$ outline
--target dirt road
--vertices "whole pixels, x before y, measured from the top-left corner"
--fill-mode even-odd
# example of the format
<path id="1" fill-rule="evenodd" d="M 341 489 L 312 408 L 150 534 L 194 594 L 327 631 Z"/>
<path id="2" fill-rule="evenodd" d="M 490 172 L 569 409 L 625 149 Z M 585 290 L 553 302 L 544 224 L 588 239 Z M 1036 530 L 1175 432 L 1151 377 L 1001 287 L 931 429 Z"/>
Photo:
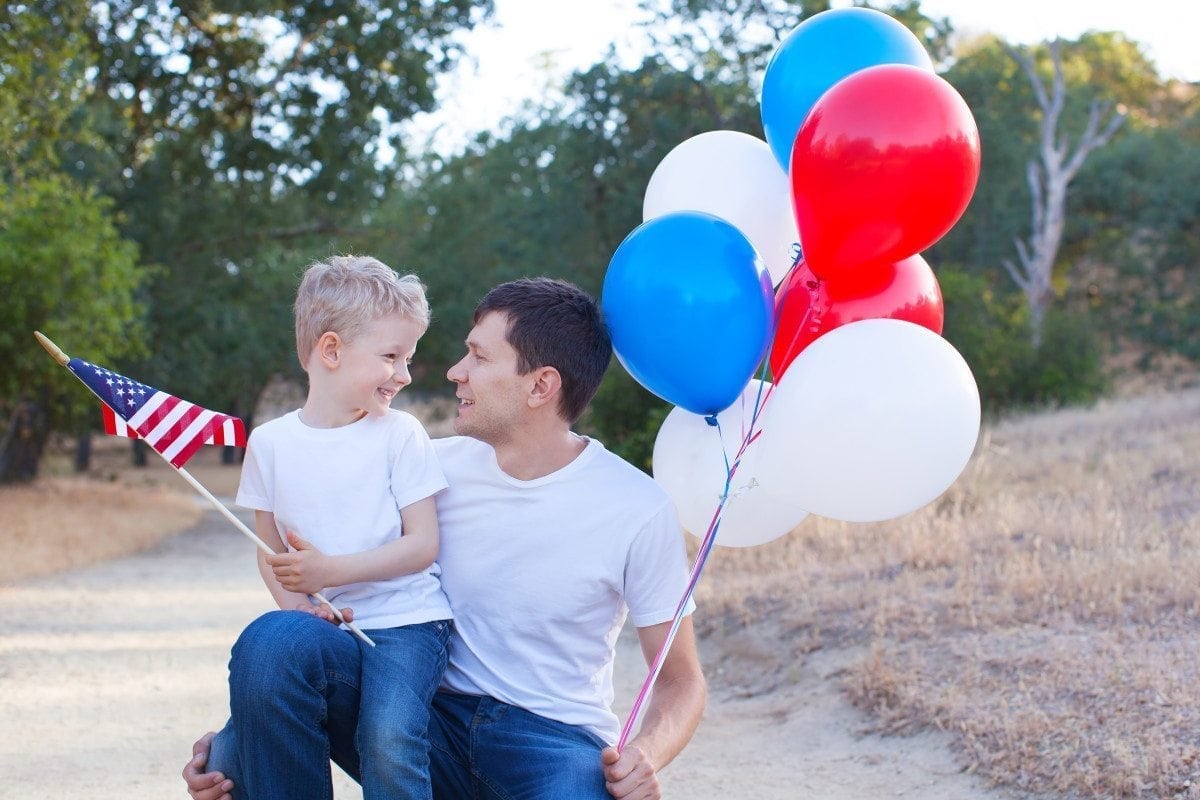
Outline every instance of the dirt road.
<path id="1" fill-rule="evenodd" d="M 6 619 L 0 643 L 0 797 L 15 800 L 155 800 L 186 796 L 179 772 L 198 733 L 220 726 L 228 714 L 224 675 L 229 648 L 244 624 L 271 606 L 255 570 L 252 546 L 213 511 L 200 525 L 136 556 L 0 589 Z M 1004 796 L 959 771 L 938 735 L 930 734 L 899 738 L 859 734 L 868 722 L 839 694 L 837 674 L 847 654 L 818 653 L 801 667 L 796 684 L 753 699 L 737 699 L 714 678 L 711 704 L 693 744 L 663 774 L 666 797 L 693 800 L 708 798 L 856 800 L 860 798 L 918 797 L 922 800 L 995 800 Z M 633 635 L 625 632 L 618 659 L 618 706 L 627 710 L 646 672 Z M 336 794 L 339 800 L 361 797 L 356 785 L 339 775 Z"/>

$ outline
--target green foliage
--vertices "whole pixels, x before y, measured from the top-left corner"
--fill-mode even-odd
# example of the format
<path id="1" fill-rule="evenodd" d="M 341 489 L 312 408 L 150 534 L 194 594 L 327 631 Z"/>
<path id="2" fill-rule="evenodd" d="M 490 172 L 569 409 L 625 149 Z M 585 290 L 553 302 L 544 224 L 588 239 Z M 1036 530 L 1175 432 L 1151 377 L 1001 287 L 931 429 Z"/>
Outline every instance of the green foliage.
<path id="1" fill-rule="evenodd" d="M 85 142 L 91 131 L 74 123 L 74 116 L 84 92 L 88 62 L 82 30 L 88 7 L 82 2 L 7 5 L 0 14 L 0 41 L 5 57 L 0 67 L 0 316 L 6 322 L 0 330 L 0 356 L 6 368 L 0 373 L 0 481 L 34 478 L 49 427 L 63 431 L 87 430 L 99 422 L 97 402 L 39 347 L 31 333 L 40 329 L 72 354 L 107 364 L 139 353 L 143 342 L 142 309 L 137 296 L 147 274 L 138 264 L 138 248 L 119 234 L 113 202 L 60 172 L 58 149 L 63 142 Z"/>
<path id="2" fill-rule="evenodd" d="M 604 442 L 607 448 L 647 473 L 651 472 L 654 442 L 664 419 L 671 409 L 671 405 L 651 394 L 633 379 L 623 367 L 615 362 L 606 375 L 588 414 L 581 422 L 581 427 L 585 432 L 593 433 Z"/>
<path id="3" fill-rule="evenodd" d="M 0 11 L 0 123 L 2 310 L 7 316 L 0 344 L 12 363 L 34 356 L 0 380 L 0 404 L 18 393 L 57 392 L 55 366 L 27 341 L 27 327 L 42 326 L 65 347 L 209 406 L 246 415 L 272 373 L 295 370 L 289 303 L 304 265 L 333 253 L 366 252 L 427 281 L 435 317 L 413 369 L 419 390 L 443 391 L 445 366 L 458 359 L 475 302 L 496 282 L 534 273 L 565 277 L 598 294 L 611 253 L 638 224 L 648 176 L 672 147 L 705 130 L 736 130 L 762 137 L 756 85 L 780 38 L 828 1 L 660 0 L 651 4 L 653 55 L 631 70 L 604 62 L 571 77 L 562 104 L 531 107 L 502 134 L 483 134 L 459 157 L 411 162 L 393 124 L 433 106 L 432 81 L 461 54 L 456 32 L 473 25 L 492 7 L 488 1 L 408 4 L 387 0 L 271 0 L 237 5 L 35 0 Z M 1109 339 L 1130 335 L 1152 347 L 1200 357 L 1196 220 L 1200 210 L 1196 89 L 1162 84 L 1135 44 L 1113 33 L 1089 33 L 1063 48 L 1070 99 L 1063 124 L 1076 131 L 1092 98 L 1124 102 L 1130 121 L 1112 145 L 1089 161 L 1073 189 L 1057 284 L 1065 310 L 1051 315 L 1041 351 L 1029 347 L 1023 305 L 1000 266 L 1031 221 L 1025 169 L 1036 148 L 1037 110 L 1028 81 L 998 39 L 983 36 L 951 53 L 947 22 L 926 17 L 915 0 L 877 4 L 917 33 L 973 110 L 984 143 L 981 182 L 965 217 L 926 256 L 938 271 L 946 302 L 946 335 L 968 357 L 988 407 L 1088 400 L 1104 386 L 1098 358 Z M 666 407 L 614 364 L 583 427 L 644 468 Z M 139 351 L 143 331 L 157 346 Z"/>
<path id="4" fill-rule="evenodd" d="M 1137 124 L 1125 138 L 1097 157 L 1093 167 L 1080 177 L 1078 225 L 1084 234 L 1080 257 L 1105 266 L 1092 276 L 1090 302 L 1109 329 L 1141 343 L 1150 353 L 1171 352 L 1200 361 L 1200 240 L 1196 228 L 1200 204 L 1200 96 L 1193 91 L 1190 103 L 1171 109 L 1175 125 Z"/>
<path id="5" fill-rule="evenodd" d="M 987 35 L 970 43 L 943 77 L 963 96 L 974 116 L 980 134 L 982 155 L 979 183 L 969 208 L 949 234 L 931 250 L 931 262 L 948 261 L 975 272 L 999 278 L 1001 262 L 1015 257 L 1014 238 L 1029 236 L 1031 221 L 1031 198 L 1026 176 L 1027 165 L 1036 158 L 1039 141 L 1039 109 L 1028 79 L 1000 40 Z M 1098 99 L 1117 101 L 1136 116 L 1140 115 L 1156 101 L 1155 91 L 1161 91 L 1151 66 L 1134 43 L 1115 33 L 1091 32 L 1076 42 L 1063 43 L 1062 58 L 1068 98 L 1058 130 L 1079 132 L 1084 126 L 1089 102 Z M 1062 246 L 1066 252 L 1084 235 L 1070 218 Z M 1047 81 L 1051 74 L 1047 48 L 1035 48 L 1035 58 Z M 1090 158 L 1100 158 L 1103 148 Z"/>
<path id="6" fill-rule="evenodd" d="M 40 329 L 69 354 L 107 365 L 138 353 L 142 342 L 136 293 L 145 276 L 137 263 L 137 246 L 121 238 L 112 220 L 111 202 L 76 186 L 62 176 L 51 175 L 16 185 L 0 185 L 0 315 L 6 322 L 0 330 L 0 359 L 6 366 L 0 373 L 0 425 L 18 401 L 39 401 L 54 427 L 74 429 L 85 419 L 99 421 L 96 401 L 38 346 L 31 333 Z"/>
<path id="7" fill-rule="evenodd" d="M 455 36 L 491 10 L 491 0 L 454 0 L 432 4 L 339 0 L 265 0 L 232 8 L 217 2 L 147 4 L 123 0 L 91 6 L 86 27 L 96 74 L 77 116 L 98 134 L 82 142 L 63 142 L 63 160 L 72 174 L 98 185 L 122 210 L 125 234 L 139 244 L 143 259 L 156 266 L 155 280 L 145 288 L 150 338 L 163 344 L 145 360 L 124 365 L 141 378 L 214 408 L 248 414 L 271 375 L 296 369 L 290 307 L 300 271 L 312 260 L 354 248 L 406 162 L 395 123 L 432 108 L 434 76 L 455 63 L 462 49 Z M 396 158 L 379 158 L 382 148 L 396 149 Z M 51 7 L 56 0 L 40 0 L 35 7 Z"/>
<path id="8" fill-rule="evenodd" d="M 1101 394 L 1107 385 L 1103 369 L 1102 346 L 1090 319 L 1084 314 L 1055 311 L 1047 316 L 1041 348 L 1034 348 L 1029 341 L 1027 311 L 1020 297 L 1014 293 L 998 294 L 979 276 L 944 269 L 938 275 L 945 307 L 944 337 L 963 355 L 975 378 L 985 410 L 996 411 L 1007 408 L 1092 402 Z"/>
<path id="9" fill-rule="evenodd" d="M 71 130 L 68 123 L 81 99 L 84 87 L 84 71 L 88 64 L 82 28 L 88 10 L 84 2 L 51 3 L 48 8 L 38 8 L 31 4 L 6 4 L 0 12 L 0 128 L 0 170 L 10 179 L 56 164 L 56 149 L 63 139 L 77 133 Z"/>
<path id="10" fill-rule="evenodd" d="M 568 87 L 567 108 L 543 109 L 538 118 L 517 124 L 506 138 L 481 137 L 464 155 L 431 165 L 420 184 L 390 200 L 379 213 L 377 232 L 357 243 L 398 269 L 415 271 L 428 285 L 435 321 L 422 343 L 417 362 L 428 369 L 416 382 L 419 387 L 437 391 L 446 386 L 442 366 L 459 358 L 475 304 L 495 283 L 527 275 L 547 275 L 569 279 L 593 294 L 599 294 L 607 264 L 620 242 L 641 222 L 642 196 L 652 171 L 671 148 L 699 132 L 720 128 L 742 130 L 757 123 L 757 111 L 744 86 L 705 82 L 651 58 L 629 73 L 603 63 L 574 77 Z"/>
<path id="11" fill-rule="evenodd" d="M 376 158 L 379 146 L 400 147 L 398 136 L 387 125 L 433 107 L 433 74 L 455 64 L 459 51 L 452 34 L 475 23 L 492 3 L 457 0 L 415 5 L 396 1 L 320 0 L 267 0 L 229 5 L 213 1 L 150 4 L 129 0 L 115 0 L 94 6 L 87 23 L 98 73 L 94 81 L 94 102 L 113 107 L 125 124 L 112 145 L 134 171 L 174 143 L 182 150 L 203 154 L 204 164 L 212 174 L 282 186 L 285 180 L 328 202 L 357 202 L 388 181 L 401 162 L 379 162 Z"/>

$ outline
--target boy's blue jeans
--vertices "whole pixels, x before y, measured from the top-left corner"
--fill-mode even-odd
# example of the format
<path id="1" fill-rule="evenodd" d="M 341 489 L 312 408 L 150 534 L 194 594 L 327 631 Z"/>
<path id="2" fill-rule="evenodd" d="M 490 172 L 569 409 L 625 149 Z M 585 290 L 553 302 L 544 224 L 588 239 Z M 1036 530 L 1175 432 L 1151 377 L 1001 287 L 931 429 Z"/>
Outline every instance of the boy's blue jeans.
<path id="1" fill-rule="evenodd" d="M 450 632 L 449 620 L 363 631 L 377 644 L 374 648 L 322 620 L 300 612 L 270 612 L 247 627 L 234 647 L 230 663 L 230 721 L 218 738 L 220 763 L 231 762 L 249 790 L 237 794 L 253 798 L 332 797 L 329 757 L 341 758 L 327 743 L 322 721 L 341 722 L 328 714 L 349 702 L 356 702 L 355 725 L 337 732 L 338 746 L 352 753 L 356 779 L 363 784 L 364 800 L 431 800 L 428 728 L 430 703 L 445 670 Z"/>
<path id="2" fill-rule="evenodd" d="M 367 731 L 360 716 L 361 677 L 379 665 L 363 659 L 364 646 L 350 634 L 318 618 L 299 612 L 273 611 L 252 622 L 240 636 L 230 661 L 231 719 L 214 740 L 207 769 L 222 772 L 235 782 L 234 796 L 240 800 L 329 800 L 333 797 L 329 763 L 331 759 L 356 780 L 362 780 L 360 752 L 370 752 Z M 438 692 L 433 698 L 428 730 L 433 797 L 439 800 L 607 800 L 599 754 L 606 743 L 585 729 L 551 720 L 490 698 Z M 404 756 L 391 758 L 391 764 L 403 767 Z"/>

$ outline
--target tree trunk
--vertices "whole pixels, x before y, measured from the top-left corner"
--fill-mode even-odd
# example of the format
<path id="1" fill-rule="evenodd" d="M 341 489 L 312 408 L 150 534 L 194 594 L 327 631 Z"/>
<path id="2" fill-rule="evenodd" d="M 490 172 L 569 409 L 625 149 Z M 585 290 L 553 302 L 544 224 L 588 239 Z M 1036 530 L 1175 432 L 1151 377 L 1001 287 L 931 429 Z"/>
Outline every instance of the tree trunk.
<path id="1" fill-rule="evenodd" d="M 1045 316 L 1054 298 L 1053 271 L 1065 228 L 1068 187 L 1091 152 L 1107 143 L 1124 119 L 1124 112 L 1113 113 L 1101 128 L 1101 119 L 1110 113 L 1112 104 L 1094 101 L 1090 104 L 1088 119 L 1072 153 L 1069 148 L 1068 136 L 1059 130 L 1060 116 L 1066 103 L 1067 93 L 1060 52 L 1060 42 L 1056 40 L 1048 45 L 1054 72 L 1049 90 L 1037 71 L 1032 54 L 1009 47 L 1009 53 L 1020 65 L 1029 79 L 1042 114 L 1038 157 L 1027 164 L 1026 178 L 1031 192 L 1031 229 L 1027 239 L 1015 239 L 1018 260 L 1006 259 L 1001 263 L 1025 295 L 1028 304 L 1031 340 L 1036 349 L 1042 345 Z"/>
<path id="2" fill-rule="evenodd" d="M 48 436 L 45 413 L 34 403 L 29 401 L 20 401 L 16 406 L 0 441 L 0 484 L 7 484 L 32 481 L 37 475 L 39 464 Z"/>
<path id="3" fill-rule="evenodd" d="M 90 433 L 85 432 L 78 435 L 75 453 L 74 464 L 74 470 L 78 473 L 86 472 L 90 466 L 90 461 L 92 453 L 92 437 Z"/>
<path id="4" fill-rule="evenodd" d="M 148 447 L 142 439 L 138 438 L 131 440 L 131 446 L 132 464 L 136 467 L 147 467 L 147 451 Z"/>

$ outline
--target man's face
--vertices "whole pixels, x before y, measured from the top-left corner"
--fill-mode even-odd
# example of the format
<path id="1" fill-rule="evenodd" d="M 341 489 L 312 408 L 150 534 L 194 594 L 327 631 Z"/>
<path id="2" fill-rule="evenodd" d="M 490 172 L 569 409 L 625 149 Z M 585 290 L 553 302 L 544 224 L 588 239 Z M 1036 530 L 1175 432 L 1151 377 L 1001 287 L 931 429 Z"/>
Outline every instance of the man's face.
<path id="1" fill-rule="evenodd" d="M 496 446 L 504 441 L 516 431 L 528 406 L 527 402 L 533 379 L 533 375 L 521 376 L 517 370 L 518 355 L 506 338 L 508 322 L 506 315 L 499 312 L 489 312 L 475 325 L 466 339 L 467 354 L 446 372 L 448 379 L 457 385 L 456 396 L 461 400 L 453 427 L 458 434 L 472 437 Z"/>

